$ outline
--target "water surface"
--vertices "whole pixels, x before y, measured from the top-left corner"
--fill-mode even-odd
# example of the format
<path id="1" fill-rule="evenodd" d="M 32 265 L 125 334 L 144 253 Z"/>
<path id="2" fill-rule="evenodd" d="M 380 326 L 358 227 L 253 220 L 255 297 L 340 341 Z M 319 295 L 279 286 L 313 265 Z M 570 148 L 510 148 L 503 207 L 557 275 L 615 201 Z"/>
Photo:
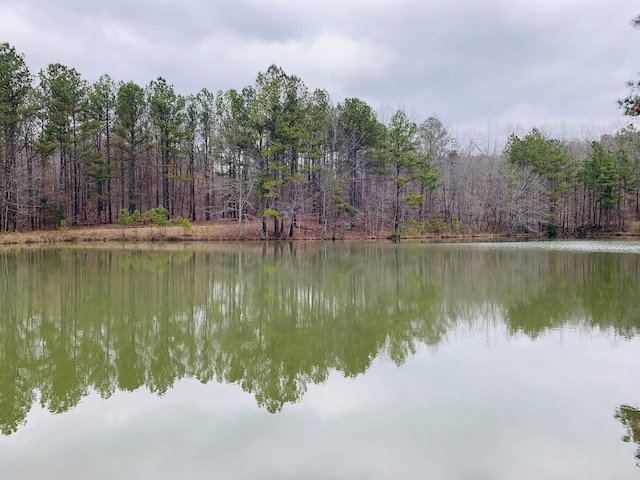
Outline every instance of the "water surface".
<path id="1" fill-rule="evenodd" d="M 565 479 L 638 478 L 636 453 L 640 439 L 640 339 L 640 244 L 628 242 L 531 242 L 503 244 L 396 245 L 290 244 L 89 248 L 29 248 L 0 251 L 0 470 L 3 478 L 312 478 Z"/>

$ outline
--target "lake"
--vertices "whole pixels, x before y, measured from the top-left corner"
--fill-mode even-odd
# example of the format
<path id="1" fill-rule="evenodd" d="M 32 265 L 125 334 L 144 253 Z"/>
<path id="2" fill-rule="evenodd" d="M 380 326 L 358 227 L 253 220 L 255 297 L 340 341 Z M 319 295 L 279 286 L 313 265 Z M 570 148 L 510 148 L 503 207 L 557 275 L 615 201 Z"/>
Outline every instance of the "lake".
<path id="1" fill-rule="evenodd" d="M 636 479 L 640 470 L 640 242 L 612 241 L 451 244 L 354 244 L 304 243 L 30 247 L 0 250 L 0 477 L 4 479 L 111 479 L 116 478 L 201 479 Z"/>

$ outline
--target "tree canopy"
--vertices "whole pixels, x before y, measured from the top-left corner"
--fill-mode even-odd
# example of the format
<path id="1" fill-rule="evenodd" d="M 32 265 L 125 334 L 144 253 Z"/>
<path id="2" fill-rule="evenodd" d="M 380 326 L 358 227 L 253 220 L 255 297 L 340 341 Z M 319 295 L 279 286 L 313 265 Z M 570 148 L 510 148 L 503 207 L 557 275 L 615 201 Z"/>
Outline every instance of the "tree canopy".
<path id="1" fill-rule="evenodd" d="M 474 142 L 461 146 L 437 117 L 415 122 L 402 108 L 383 121 L 366 101 L 353 97 L 334 103 L 326 89 L 310 90 L 301 78 L 273 65 L 258 73 L 253 84 L 215 93 L 208 89 L 183 96 L 162 76 L 145 85 L 115 80 L 106 74 L 91 84 L 74 68 L 54 62 L 33 76 L 14 46 L 0 44 L 0 232 L 114 223 L 119 219 L 144 218 L 143 213 L 162 207 L 170 216 L 208 222 L 235 221 L 241 238 L 248 219 L 259 223 L 264 238 L 292 237 L 312 222 L 321 226 L 324 238 L 336 238 L 349 229 L 374 238 L 383 234 L 398 236 L 446 232 L 540 232 L 574 234 L 596 229 L 623 229 L 637 222 L 640 201 L 638 173 L 640 162 L 638 133 L 630 127 L 596 143 L 555 138 L 535 128 L 525 135 L 512 135 L 504 152 L 482 152 Z"/>

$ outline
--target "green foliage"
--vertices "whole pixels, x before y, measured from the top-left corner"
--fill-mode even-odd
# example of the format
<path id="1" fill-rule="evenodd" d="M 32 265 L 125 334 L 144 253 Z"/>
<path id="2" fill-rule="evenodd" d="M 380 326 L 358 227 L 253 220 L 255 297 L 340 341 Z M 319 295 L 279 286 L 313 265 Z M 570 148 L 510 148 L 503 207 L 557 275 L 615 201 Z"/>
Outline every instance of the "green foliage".
<path id="1" fill-rule="evenodd" d="M 133 223 L 136 224 L 141 224 L 144 222 L 144 218 L 138 209 L 135 209 L 133 212 L 132 217 Z"/>
<path id="2" fill-rule="evenodd" d="M 122 209 L 118 216 L 117 223 L 123 226 L 139 225 L 143 223 L 143 219 L 138 209 L 134 210 L 133 214 L 130 214 L 128 210 Z"/>
<path id="3" fill-rule="evenodd" d="M 414 218 L 409 218 L 409 221 L 412 226 L 421 233 L 424 233 L 429 230 L 427 230 L 427 226 L 421 222 Z"/>
<path id="4" fill-rule="evenodd" d="M 193 226 L 189 219 L 181 217 L 182 216 L 177 216 L 172 219 L 172 223 L 174 224 L 182 227 L 189 231 L 192 230 Z"/>
<path id="5" fill-rule="evenodd" d="M 173 223 L 184 227 L 190 229 L 192 226 L 188 219 L 178 216 L 171 220 L 167 209 L 162 206 L 158 206 L 158 207 L 148 210 L 142 214 L 137 208 L 131 215 L 128 210 L 122 209 L 118 217 L 118 223 L 123 226 L 128 226 L 148 224 L 159 226 L 167 226 Z"/>
<path id="6" fill-rule="evenodd" d="M 611 210 L 615 207 L 620 195 L 619 187 L 620 173 L 618 169 L 618 163 L 613 153 L 607 149 L 599 142 L 592 142 L 592 152 L 583 163 L 579 175 L 587 187 L 593 191 L 599 204 L 601 209 L 606 212 Z"/>
<path id="7" fill-rule="evenodd" d="M 416 209 L 420 207 L 424 201 L 424 195 L 422 195 L 414 193 L 409 194 L 405 196 L 405 202 L 406 200 L 408 206 L 412 209 Z"/>
<path id="8" fill-rule="evenodd" d="M 399 224 L 397 228 L 394 231 L 393 237 L 399 238 L 405 236 L 407 233 L 407 229 L 405 225 L 401 224 Z"/>
<path id="9" fill-rule="evenodd" d="M 385 168 L 391 171 L 396 182 L 403 186 L 410 178 L 404 174 L 411 172 L 412 168 L 416 166 L 419 158 L 418 147 L 419 147 L 418 130 L 417 125 L 409 120 L 404 111 L 398 110 L 392 117 L 386 131 L 384 146 L 381 152 L 380 158 L 383 163 Z"/>
<path id="10" fill-rule="evenodd" d="M 90 116 L 100 122 L 109 123 L 113 120 L 116 104 L 116 85 L 109 75 L 102 75 L 98 81 L 93 84 L 89 90 L 87 106 L 87 111 Z"/>
<path id="11" fill-rule="evenodd" d="M 376 157 L 380 170 L 391 177 L 396 186 L 393 205 L 394 217 L 394 230 L 398 230 L 406 208 L 403 204 L 403 200 L 407 202 L 410 208 L 416 208 L 421 205 L 417 202 L 420 197 L 413 193 L 406 195 L 407 186 L 415 180 L 421 188 L 432 189 L 437 185 L 438 173 L 431 168 L 428 155 L 424 155 L 420 153 L 419 129 L 415 123 L 409 120 L 404 111 L 398 110 L 392 117 L 386 130 L 386 134 Z"/>
<path id="12" fill-rule="evenodd" d="M 60 225 L 61 221 L 65 219 L 64 213 L 60 206 L 49 203 L 48 199 L 47 197 L 43 197 L 40 204 L 40 208 L 42 215 L 43 222 L 45 226 L 52 226 L 55 228 Z"/>
<path id="13" fill-rule="evenodd" d="M 558 237 L 560 233 L 560 227 L 554 222 L 556 221 L 552 221 L 549 225 L 548 230 L 548 237 L 553 239 Z"/>
<path id="14" fill-rule="evenodd" d="M 16 227 L 16 217 L 15 206 L 17 202 L 18 188 L 18 178 L 17 164 L 22 141 L 21 136 L 22 125 L 27 115 L 27 100 L 31 90 L 31 76 L 22 55 L 18 54 L 13 47 L 6 43 L 0 43 L 0 181 L 2 193 L 0 197 L 0 230 L 12 229 Z"/>
<path id="15" fill-rule="evenodd" d="M 347 198 L 343 190 L 336 181 L 333 186 L 333 199 L 338 210 L 343 210 L 350 214 L 354 212 L 354 207 L 348 203 Z"/>
<path id="16" fill-rule="evenodd" d="M 422 187 L 430 190 L 434 190 L 443 184 L 440 180 L 440 174 L 431 164 L 429 155 L 420 155 L 412 166 L 412 170 L 413 178 L 417 180 Z"/>
<path id="17" fill-rule="evenodd" d="M 606 138 L 601 142 L 592 142 L 592 151 L 583 163 L 577 175 L 587 188 L 596 207 L 592 209 L 593 223 L 599 223 L 600 215 L 604 215 L 606 225 L 610 224 L 610 212 L 620 208 L 622 203 L 637 188 L 640 171 L 640 166 L 630 155 L 637 155 L 637 134 L 631 129 L 625 129 L 612 138 Z"/>
<path id="18" fill-rule="evenodd" d="M 427 221 L 423 223 L 418 220 L 414 218 L 409 218 L 409 222 L 418 232 L 422 234 L 432 232 L 442 232 L 446 231 L 450 229 L 457 233 L 459 233 L 461 229 L 461 226 L 458 219 L 454 218 L 451 225 L 443 221 L 436 219 L 432 223 Z"/>
<path id="19" fill-rule="evenodd" d="M 462 227 L 450 217 L 454 211 L 468 228 L 502 231 L 540 231 L 550 223 L 573 229 L 593 218 L 617 210 L 615 218 L 624 229 L 637 208 L 640 173 L 638 134 L 632 130 L 601 140 L 604 153 L 595 151 L 579 165 L 564 142 L 547 137 L 535 128 L 524 136 L 511 136 L 504 157 L 488 154 L 481 156 L 469 149 L 457 156 L 455 141 L 437 118 L 431 117 L 418 126 L 402 109 L 395 112 L 384 126 L 367 102 L 353 97 L 334 105 L 326 90 L 309 91 L 302 80 L 275 65 L 258 74 L 253 85 L 212 95 L 207 89 L 184 98 L 161 76 L 143 88 L 132 82 L 116 84 L 107 74 L 89 86 L 74 69 L 55 63 L 39 72 L 39 82 L 35 85 L 22 57 L 6 43 L 0 45 L 0 164 L 3 194 L 0 199 L 0 231 L 25 226 L 58 228 L 60 218 L 67 218 L 70 224 L 113 222 L 114 213 L 121 225 L 164 224 L 166 216 L 139 212 L 158 202 L 171 211 L 194 219 L 201 213 L 212 221 L 214 212 L 235 212 L 243 218 L 266 213 L 283 221 L 273 224 L 276 232 L 314 211 L 322 221 L 332 222 L 328 216 L 350 214 L 351 229 L 366 227 L 367 233 L 390 228 L 397 230 L 414 215 L 420 222 L 437 217 L 448 221 L 453 232 Z M 36 200 L 46 194 L 58 205 L 40 210 Z M 510 177 L 499 173 L 506 165 L 516 173 Z M 128 213 L 117 213 L 118 205 L 128 206 Z"/>
<path id="20" fill-rule="evenodd" d="M 624 114 L 628 116 L 636 116 L 640 115 L 640 81 L 627 81 L 627 86 L 630 90 L 630 94 L 626 97 L 618 101 L 619 106 L 623 109 Z"/>
<path id="21" fill-rule="evenodd" d="M 170 198 L 169 191 L 170 177 L 176 158 L 176 154 L 182 141 L 187 137 L 183 128 L 185 117 L 184 109 L 186 104 L 185 98 L 175 93 L 173 86 L 168 84 L 164 78 L 160 77 L 150 83 L 147 89 L 147 99 L 150 117 L 155 128 L 156 145 L 160 153 L 160 166 L 162 174 L 162 203 L 165 208 L 169 206 Z"/>
<path id="22" fill-rule="evenodd" d="M 264 72 L 259 72 L 255 82 L 255 87 L 244 88 L 242 102 L 236 95 L 229 98 L 232 114 L 235 106 L 242 107 L 237 113 L 242 115 L 235 121 L 231 118 L 228 124 L 234 128 L 234 140 L 239 141 L 236 148 L 248 148 L 252 145 L 257 146 L 258 193 L 262 209 L 267 208 L 275 209 L 287 187 L 293 188 L 295 184 L 306 181 L 299 171 L 303 167 L 298 159 L 303 156 L 313 147 L 310 143 L 314 132 L 310 115 L 312 100 L 306 87 L 299 77 L 287 74 L 279 67 L 272 65 Z M 313 155 L 319 157 L 318 152 Z"/>
<path id="23" fill-rule="evenodd" d="M 545 194 L 548 200 L 548 208 L 547 217 L 550 221 L 551 228 L 557 217 L 557 211 L 563 197 L 567 194 L 569 186 L 575 175 L 575 161 L 566 144 L 558 140 L 545 137 L 539 130 L 535 128 L 522 139 L 515 135 L 510 136 L 505 153 L 510 164 L 521 169 L 529 169 L 544 180 Z"/>
<path id="24" fill-rule="evenodd" d="M 377 146 L 384 139 L 385 131 L 384 125 L 379 122 L 374 111 L 368 104 L 361 100 L 356 98 L 348 98 L 342 104 L 338 105 L 339 119 L 339 125 L 341 130 L 349 140 L 349 145 L 354 155 L 360 150 Z"/>
<path id="25" fill-rule="evenodd" d="M 278 194 L 278 189 L 283 182 L 280 180 L 271 180 L 265 181 L 262 185 L 262 189 L 265 198 L 275 198 Z"/>
<path id="26" fill-rule="evenodd" d="M 446 231 L 449 227 L 449 225 L 445 222 L 438 219 L 434 219 L 434 221 L 433 226 L 436 232 L 441 232 Z"/>
<path id="27" fill-rule="evenodd" d="M 115 106 L 116 120 L 116 130 L 123 142 L 124 149 L 129 157 L 135 156 L 140 149 L 146 135 L 143 125 L 143 116 L 145 115 L 147 106 L 144 90 L 138 85 L 132 81 L 125 83 L 121 83 L 118 87 Z"/>
<path id="28" fill-rule="evenodd" d="M 45 108 L 43 113 L 46 124 L 44 139 L 57 143 L 63 150 L 71 150 L 74 145 L 74 136 L 75 132 L 73 128 L 81 118 L 87 92 L 87 83 L 74 68 L 70 68 L 58 63 L 49 65 L 46 69 L 39 72 L 40 82 L 40 98 Z"/>
<path id="29" fill-rule="evenodd" d="M 278 211 L 274 209 L 270 208 L 266 208 L 263 212 L 263 216 L 267 217 L 268 218 L 280 218 L 279 215 L 280 215 Z"/>
<path id="30" fill-rule="evenodd" d="M 568 180 L 568 167 L 571 162 L 571 155 L 566 145 L 559 140 L 546 138 L 539 130 L 535 128 L 522 139 L 515 135 L 510 136 L 506 149 L 507 159 L 511 164 L 519 166 L 527 166 L 531 167 L 533 172 L 540 175 L 549 180 L 555 180 L 559 182 Z"/>
<path id="31" fill-rule="evenodd" d="M 129 214 L 128 210 L 124 209 L 123 208 L 118 216 L 117 223 L 123 226 L 131 226 L 133 223 L 131 219 L 131 215 Z"/>
<path id="32" fill-rule="evenodd" d="M 640 409 L 632 406 L 624 404 L 617 408 L 614 417 L 618 421 L 626 428 L 626 433 L 621 439 L 626 443 L 635 443 L 638 447 L 635 454 L 636 465 L 640 467 Z"/>
<path id="33" fill-rule="evenodd" d="M 170 224 L 169 216 L 169 212 L 166 208 L 162 206 L 157 207 L 149 210 L 144 213 L 143 218 L 147 221 L 154 225 L 159 226 L 166 226 Z"/>
<path id="34" fill-rule="evenodd" d="M 22 108 L 27 95 L 31 88 L 31 76 L 24 60 L 23 55 L 17 53 L 14 47 L 5 42 L 0 44 L 0 128 L 6 129 L 17 124 L 20 118 Z"/>

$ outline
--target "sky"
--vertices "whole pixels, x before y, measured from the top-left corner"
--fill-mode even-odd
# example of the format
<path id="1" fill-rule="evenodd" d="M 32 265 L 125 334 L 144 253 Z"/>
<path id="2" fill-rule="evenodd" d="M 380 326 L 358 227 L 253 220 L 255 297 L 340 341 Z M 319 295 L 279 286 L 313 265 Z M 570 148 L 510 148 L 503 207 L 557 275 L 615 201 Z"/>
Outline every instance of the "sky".
<path id="1" fill-rule="evenodd" d="M 535 127 L 559 137 L 612 132 L 632 121 L 618 108 L 617 100 L 628 94 L 627 81 L 640 78 L 640 30 L 632 28 L 630 21 L 640 13 L 638 0 L 179 0 L 1 0 L 0 5 L 0 42 L 8 42 L 23 54 L 32 74 L 54 62 L 75 68 L 90 83 L 107 73 L 116 81 L 132 80 L 143 86 L 162 76 L 181 94 L 195 94 L 203 88 L 215 92 L 254 84 L 257 74 L 275 63 L 288 74 L 300 77 L 309 89 L 324 88 L 335 104 L 353 96 L 367 102 L 384 120 L 401 107 L 417 124 L 434 115 L 453 133 L 477 132 L 488 137 L 506 131 L 521 134 Z"/>

